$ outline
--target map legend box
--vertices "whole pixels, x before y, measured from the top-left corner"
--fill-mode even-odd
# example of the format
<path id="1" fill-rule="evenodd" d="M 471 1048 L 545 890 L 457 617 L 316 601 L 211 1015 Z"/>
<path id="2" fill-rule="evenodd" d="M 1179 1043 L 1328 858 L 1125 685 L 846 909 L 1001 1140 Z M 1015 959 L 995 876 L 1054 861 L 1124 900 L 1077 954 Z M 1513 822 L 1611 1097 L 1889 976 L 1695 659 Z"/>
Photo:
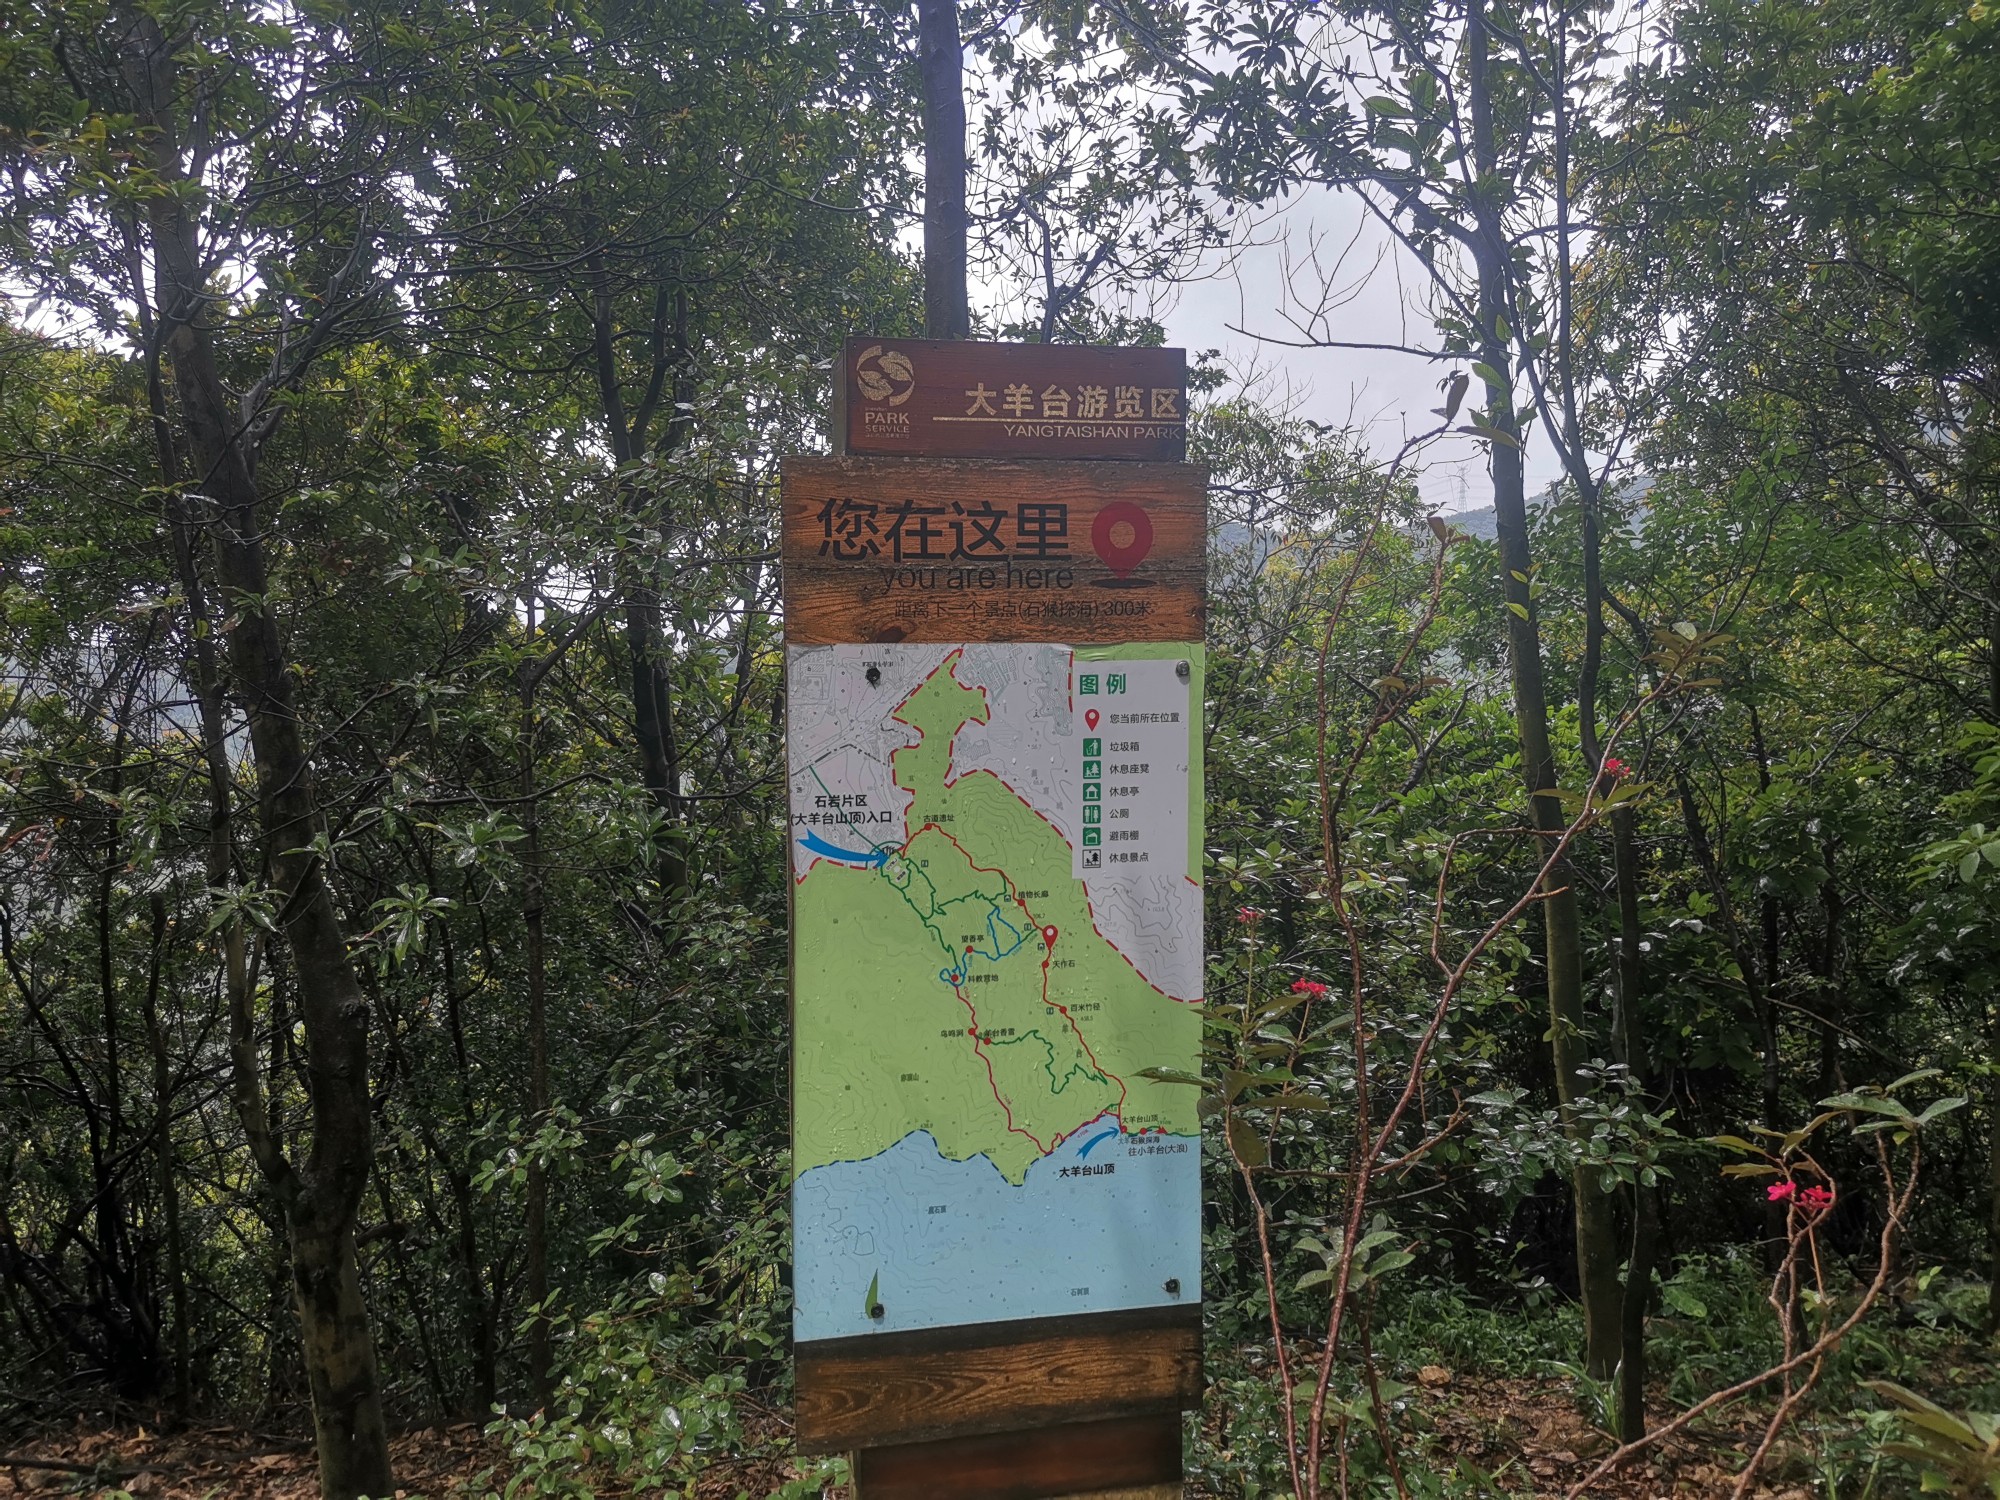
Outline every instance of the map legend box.
<path id="1" fill-rule="evenodd" d="M 1191 657 L 1095 661 L 1077 671 L 1077 701 L 1090 704 L 1084 715 L 1097 731 L 1081 739 L 1082 823 L 1087 831 L 1102 830 L 1099 839 L 1087 837 L 1078 844 L 1071 874 L 1094 882 L 1144 874 L 1174 878 L 1187 876 L 1192 730 Z M 1086 865 L 1083 855 L 1093 850 L 1102 850 L 1100 860 Z"/>

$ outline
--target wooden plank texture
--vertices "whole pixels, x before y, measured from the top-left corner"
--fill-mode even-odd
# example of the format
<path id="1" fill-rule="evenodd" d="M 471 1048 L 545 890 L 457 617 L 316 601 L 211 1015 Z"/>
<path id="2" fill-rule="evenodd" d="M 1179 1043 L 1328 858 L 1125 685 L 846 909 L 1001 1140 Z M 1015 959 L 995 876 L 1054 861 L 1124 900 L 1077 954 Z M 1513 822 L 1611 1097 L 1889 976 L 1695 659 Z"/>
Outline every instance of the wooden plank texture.
<path id="1" fill-rule="evenodd" d="M 791 644 L 978 641 L 1063 643 L 1200 641 L 1205 628 L 1206 470 L 1191 465 L 799 457 L 784 464 L 782 546 L 786 640 Z"/>
<path id="2" fill-rule="evenodd" d="M 1056 1497 L 1179 1494 L 1181 1475 L 1181 1422 L 1176 1414 L 1056 1425 L 1039 1429 L 864 1450 L 855 1457 L 855 1500 L 933 1500 L 946 1495 L 958 1500 L 1052 1500 Z"/>
<path id="3" fill-rule="evenodd" d="M 1164 1417 L 1198 1405 L 1201 1393 L 1200 1308 L 1187 1306 L 1006 1322 L 800 1344 L 796 1350 L 796 1423 L 799 1450 L 808 1453 L 861 1449 L 1120 1417 Z"/>
<path id="4" fill-rule="evenodd" d="M 935 341 L 867 336 L 848 340 L 836 378 L 835 441 L 853 455 L 1117 459 L 1177 462 L 1186 455 L 1186 360 L 1184 349 Z"/>

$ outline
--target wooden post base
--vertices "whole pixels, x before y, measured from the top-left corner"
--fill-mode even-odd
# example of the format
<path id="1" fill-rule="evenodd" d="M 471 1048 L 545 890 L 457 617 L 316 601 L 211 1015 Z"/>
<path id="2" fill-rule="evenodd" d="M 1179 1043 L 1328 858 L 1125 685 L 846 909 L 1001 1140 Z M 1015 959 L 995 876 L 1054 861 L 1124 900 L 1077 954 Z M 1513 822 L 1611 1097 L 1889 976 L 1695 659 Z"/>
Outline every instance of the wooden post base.
<path id="1" fill-rule="evenodd" d="M 860 1450 L 853 1456 L 854 1500 L 1061 1500 L 1179 1500 L 1182 1494 L 1181 1423 L 1177 1415 L 1163 1414 L 1060 1424 L 1021 1432 L 989 1434 Z"/>

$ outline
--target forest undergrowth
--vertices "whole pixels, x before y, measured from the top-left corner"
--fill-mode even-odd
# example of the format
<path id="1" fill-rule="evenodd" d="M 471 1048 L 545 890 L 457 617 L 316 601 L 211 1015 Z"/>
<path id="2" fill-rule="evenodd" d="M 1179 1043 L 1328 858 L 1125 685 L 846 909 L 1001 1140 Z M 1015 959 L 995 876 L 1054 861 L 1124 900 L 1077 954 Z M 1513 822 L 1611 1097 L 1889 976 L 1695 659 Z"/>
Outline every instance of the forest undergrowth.
<path id="1" fill-rule="evenodd" d="M 1547 1500 L 1565 1494 L 1617 1445 L 1605 1403 L 1610 1393 L 1574 1367 L 1578 1320 L 1547 1288 L 1525 1288 L 1517 1297 L 1475 1302 L 1450 1287 L 1411 1285 L 1383 1298 L 1373 1339 L 1413 1495 L 1448 1500 Z M 1750 1493 L 1760 1500 L 1890 1500 L 1919 1492 L 1983 1494 L 1976 1467 L 1951 1475 L 1914 1457 L 1907 1428 L 1865 1382 L 1894 1381 L 1954 1411 L 2000 1410 L 2000 1362 L 1977 1331 L 1985 1288 L 1920 1270 L 1904 1285 L 1885 1326 L 1848 1344 Z M 407 1430 L 394 1439 L 400 1495 L 408 1500 L 483 1500 L 492 1495 L 583 1493 L 605 1500 L 669 1493 L 695 1500 L 844 1500 L 843 1465 L 797 1459 L 790 1451 L 788 1414 L 776 1391 L 732 1393 L 726 1418 L 664 1470 L 639 1481 L 629 1464 L 590 1456 L 558 1460 L 574 1486 L 550 1484 L 545 1459 L 511 1426 L 465 1422 Z M 307 1431 L 178 1424 L 164 1411 L 102 1410 L 17 1430 L 0 1467 L 0 1494 L 85 1495 L 146 1500 L 306 1500 L 318 1491 Z M 1760 1272 L 1741 1257 L 1688 1266 L 1668 1286 L 1672 1309 L 1652 1322 L 1655 1366 L 1677 1372 L 1650 1393 L 1659 1412 L 1765 1368 L 1779 1348 Z M 1218 1328 L 1207 1343 L 1212 1399 L 1185 1427 L 1190 1500 L 1260 1500 L 1289 1492 L 1266 1345 L 1253 1338 L 1231 1343 Z M 1761 1435 L 1773 1402 L 1753 1398 L 1702 1421 L 1657 1452 L 1593 1483 L 1584 1493 L 1619 1500 L 1726 1495 Z M 1380 1455 L 1354 1454 L 1354 1494 L 1393 1495 Z M 665 1390 L 664 1405 L 701 1404 L 699 1392 Z"/>

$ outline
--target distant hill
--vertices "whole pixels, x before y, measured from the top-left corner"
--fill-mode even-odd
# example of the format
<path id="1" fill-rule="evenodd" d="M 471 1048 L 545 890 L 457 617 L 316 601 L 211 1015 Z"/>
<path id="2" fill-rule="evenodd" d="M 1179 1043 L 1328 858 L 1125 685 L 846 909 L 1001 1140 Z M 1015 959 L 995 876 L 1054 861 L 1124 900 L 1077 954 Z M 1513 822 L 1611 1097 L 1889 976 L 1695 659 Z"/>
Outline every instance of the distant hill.
<path id="1" fill-rule="evenodd" d="M 1450 526 L 1470 536 L 1490 541 L 1496 539 L 1497 533 L 1496 513 L 1492 505 L 1478 509 L 1439 514 L 1438 518 Z"/>

